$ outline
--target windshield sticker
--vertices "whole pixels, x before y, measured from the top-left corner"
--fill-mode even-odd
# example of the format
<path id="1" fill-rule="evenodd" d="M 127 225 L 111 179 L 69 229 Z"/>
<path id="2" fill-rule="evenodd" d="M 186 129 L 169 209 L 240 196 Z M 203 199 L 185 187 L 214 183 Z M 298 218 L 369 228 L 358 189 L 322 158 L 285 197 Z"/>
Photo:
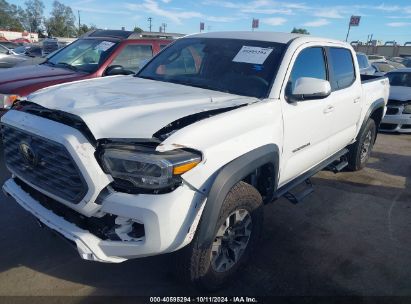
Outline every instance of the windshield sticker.
<path id="1" fill-rule="evenodd" d="M 107 41 L 102 41 L 102 42 L 95 46 L 94 49 L 97 50 L 106 51 L 112 47 L 115 43 Z"/>
<path id="2" fill-rule="evenodd" d="M 237 62 L 254 64 L 259 65 L 263 64 L 267 58 L 273 50 L 274 49 L 268 48 L 255 47 L 247 46 L 243 46 L 236 56 L 234 57 L 233 62 Z"/>

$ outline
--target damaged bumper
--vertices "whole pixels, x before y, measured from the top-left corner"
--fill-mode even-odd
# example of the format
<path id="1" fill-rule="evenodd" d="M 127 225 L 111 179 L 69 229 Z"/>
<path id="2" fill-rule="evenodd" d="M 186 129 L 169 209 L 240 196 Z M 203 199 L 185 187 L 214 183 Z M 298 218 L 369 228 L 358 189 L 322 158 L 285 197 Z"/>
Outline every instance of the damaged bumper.
<path id="1" fill-rule="evenodd" d="M 66 238 L 75 244 L 82 259 L 102 262 L 119 263 L 128 259 L 154 255 L 174 251 L 186 245 L 191 241 L 202 210 L 204 198 L 188 187 L 184 185 L 172 192 L 162 195 L 134 195 L 122 193 L 112 193 L 105 198 L 102 205 L 101 214 L 109 214 L 116 217 L 116 234 L 127 233 L 121 230 L 124 219 L 144 225 L 144 235 L 134 238 L 117 240 L 103 239 L 98 237 L 86 229 L 82 228 L 50 210 L 44 206 L 29 193 L 24 190 L 14 179 L 9 179 L 3 186 L 4 193 L 12 197 L 25 209 L 37 218 L 40 222 Z"/>

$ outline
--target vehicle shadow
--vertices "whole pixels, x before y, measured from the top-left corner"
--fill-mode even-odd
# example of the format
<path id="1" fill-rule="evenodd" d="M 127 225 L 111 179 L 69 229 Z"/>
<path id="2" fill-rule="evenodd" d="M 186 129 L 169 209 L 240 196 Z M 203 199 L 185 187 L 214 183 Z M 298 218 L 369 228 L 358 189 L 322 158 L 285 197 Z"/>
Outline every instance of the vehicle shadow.
<path id="1" fill-rule="evenodd" d="M 375 152 L 371 163 L 357 182 L 355 174 L 346 172 L 331 178 L 328 172 L 322 172 L 313 179 L 316 186 L 316 192 L 300 205 L 292 205 L 283 198 L 265 207 L 265 219 L 263 239 L 258 249 L 252 253 L 250 264 L 223 290 L 213 295 L 244 295 L 253 296 L 276 295 L 310 296 L 317 295 L 411 295 L 411 266 L 409 262 L 411 255 L 411 245 L 409 241 L 410 220 L 411 157 Z M 1 194 L 0 220 L 5 228 L 0 236 L 2 247 L 0 262 L 0 274 L 21 267 L 28 270 L 17 279 L 9 277 L 7 281 L 0 278 L 0 294 L 9 285 L 24 282 L 23 286 L 31 286 L 25 294 L 30 294 L 30 289 L 42 295 L 58 295 L 171 296 L 208 295 L 178 281 L 178 274 L 174 273 L 172 255 L 168 255 L 134 260 L 118 264 L 106 264 L 84 261 L 63 241 L 37 226 L 31 216 L 25 212 L 14 202 Z M 375 170 L 394 179 L 392 187 L 373 177 Z M 8 177 L 1 159 L 1 181 Z M 398 202 L 395 208 L 391 204 L 394 194 Z M 392 168 L 386 162 L 391 162 L 396 166 Z"/>

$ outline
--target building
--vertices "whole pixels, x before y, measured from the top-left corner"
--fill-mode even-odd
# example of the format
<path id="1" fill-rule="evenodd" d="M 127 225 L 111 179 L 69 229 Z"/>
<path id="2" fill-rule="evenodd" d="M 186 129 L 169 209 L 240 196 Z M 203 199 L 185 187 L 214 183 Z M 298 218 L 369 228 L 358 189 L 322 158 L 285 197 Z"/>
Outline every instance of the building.
<path id="1" fill-rule="evenodd" d="M 36 33 L 30 33 L 26 31 L 22 32 L 9 31 L 5 30 L 0 30 L 0 38 L 4 38 L 8 40 L 22 39 L 26 39 L 32 42 L 37 42 L 39 41 L 38 34 Z"/>

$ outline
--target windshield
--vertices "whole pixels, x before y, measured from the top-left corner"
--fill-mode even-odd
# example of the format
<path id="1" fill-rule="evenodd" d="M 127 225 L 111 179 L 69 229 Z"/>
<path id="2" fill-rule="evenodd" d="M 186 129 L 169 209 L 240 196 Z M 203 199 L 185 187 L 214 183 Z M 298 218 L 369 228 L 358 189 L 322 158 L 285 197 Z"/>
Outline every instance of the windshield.
<path id="1" fill-rule="evenodd" d="M 18 44 L 16 44 L 12 42 L 6 42 L 2 41 L 4 42 L 0 42 L 0 44 L 8 48 L 9 49 L 13 50 L 14 48 L 18 47 Z"/>
<path id="2" fill-rule="evenodd" d="M 198 87 L 241 95 L 262 98 L 268 97 L 269 91 L 278 69 L 285 48 L 285 44 L 249 40 L 229 39 L 197 38 L 184 38 L 167 47 L 140 71 L 135 77 L 138 77 Z"/>
<path id="3" fill-rule="evenodd" d="M 391 73 L 387 74 L 391 86 L 398 86 L 411 87 L 411 71 L 410 73 L 406 73 L 396 72 L 395 73 Z"/>
<path id="4" fill-rule="evenodd" d="M 72 43 L 63 49 L 59 50 L 54 56 L 49 57 L 45 64 L 49 64 L 59 66 L 90 73 L 95 72 L 105 61 L 115 48 L 117 44 L 116 42 L 101 40 L 81 39 Z"/>

